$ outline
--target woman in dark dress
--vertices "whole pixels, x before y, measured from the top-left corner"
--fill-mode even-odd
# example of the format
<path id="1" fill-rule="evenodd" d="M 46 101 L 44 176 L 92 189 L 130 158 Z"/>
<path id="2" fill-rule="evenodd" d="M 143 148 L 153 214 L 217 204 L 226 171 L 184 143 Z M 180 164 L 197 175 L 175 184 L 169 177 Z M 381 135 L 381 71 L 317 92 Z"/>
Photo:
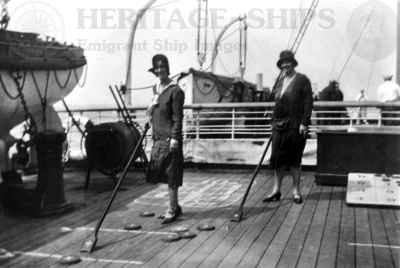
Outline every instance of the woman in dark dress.
<path id="1" fill-rule="evenodd" d="M 306 142 L 306 138 L 312 110 L 313 102 L 311 84 L 308 78 L 303 74 L 297 73 L 295 69 L 297 62 L 292 51 L 286 50 L 281 52 L 277 65 L 282 72 L 281 79 L 279 79 L 272 93 L 275 103 L 272 119 L 272 150 L 270 163 L 275 172 L 275 178 L 272 193 L 262 201 L 267 202 L 276 201 L 280 200 L 281 194 L 280 190 L 285 171 L 290 171 L 293 178 L 293 201 L 296 203 L 302 203 L 302 197 L 300 192 L 301 160 Z"/>
<path id="2" fill-rule="evenodd" d="M 183 174 L 183 156 L 182 131 L 184 93 L 180 88 L 169 76 L 169 65 L 167 57 L 161 54 L 156 54 L 152 60 L 153 66 L 149 71 L 153 73 L 159 78 L 159 82 L 154 89 L 155 94 L 152 105 L 149 107 L 148 114 L 152 128 L 153 148 L 152 146 L 151 157 L 147 172 L 147 181 L 151 183 L 167 183 L 169 194 L 169 208 L 163 218 L 162 224 L 170 223 L 174 221 L 182 214 L 182 210 L 178 203 L 178 188 L 182 186 Z"/>

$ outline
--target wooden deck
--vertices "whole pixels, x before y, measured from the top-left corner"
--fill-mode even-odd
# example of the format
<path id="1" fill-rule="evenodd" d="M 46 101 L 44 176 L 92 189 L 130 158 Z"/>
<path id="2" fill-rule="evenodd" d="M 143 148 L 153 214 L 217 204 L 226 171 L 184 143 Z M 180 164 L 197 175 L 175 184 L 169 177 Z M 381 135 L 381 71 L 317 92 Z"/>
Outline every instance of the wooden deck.
<path id="1" fill-rule="evenodd" d="M 7 260 L 0 260 L 0 267 L 59 267 L 59 257 L 66 255 L 80 255 L 83 261 L 73 267 L 243 267 L 393 267 L 399 267 L 400 239 L 400 216 L 398 210 L 387 208 L 348 207 L 345 203 L 345 187 L 324 187 L 315 185 L 313 173 L 305 173 L 302 180 L 303 204 L 297 205 L 292 202 L 290 189 L 291 179 L 284 179 L 283 198 L 280 202 L 266 204 L 261 201 L 272 186 L 271 174 L 263 171 L 258 177 L 246 204 L 246 218 L 240 223 L 230 222 L 230 217 L 234 212 L 246 188 L 251 171 L 185 170 L 184 186 L 180 189 L 180 198 L 184 214 L 178 222 L 164 227 L 157 218 L 140 218 L 139 213 L 144 210 L 154 211 L 157 215 L 163 213 L 167 206 L 167 194 L 165 185 L 151 185 L 144 183 L 142 172 L 130 173 L 105 222 L 95 251 L 91 254 L 83 254 L 79 252 L 82 244 L 89 235 L 104 207 L 113 185 L 111 180 L 99 174 L 94 174 L 90 188 L 87 192 L 83 191 L 84 171 L 65 172 L 67 199 L 75 204 L 76 208 L 72 213 L 46 218 L 34 218 L 6 214 L 3 210 L 0 216 L 0 247 L 17 253 L 17 257 Z M 172 232 L 171 227 L 184 225 L 198 234 L 193 240 L 182 240 L 171 243 L 162 242 L 161 238 Z M 141 231 L 126 232 L 122 229 L 126 223 L 137 223 L 143 226 Z M 209 232 L 199 232 L 196 228 L 201 223 L 215 224 L 216 230 Z"/>

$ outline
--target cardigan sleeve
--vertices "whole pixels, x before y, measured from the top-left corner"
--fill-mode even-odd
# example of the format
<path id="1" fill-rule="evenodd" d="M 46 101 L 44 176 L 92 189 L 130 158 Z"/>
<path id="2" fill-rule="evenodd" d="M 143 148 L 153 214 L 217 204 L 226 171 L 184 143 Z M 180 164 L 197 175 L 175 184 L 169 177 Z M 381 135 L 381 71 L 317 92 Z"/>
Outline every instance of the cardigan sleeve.
<path id="1" fill-rule="evenodd" d="M 183 113 L 184 97 L 185 99 L 184 93 L 178 86 L 177 88 L 172 94 L 172 123 L 171 138 L 179 140 L 182 140 L 182 131 Z"/>
<path id="2" fill-rule="evenodd" d="M 306 126 L 310 125 L 311 121 L 311 117 L 313 106 L 313 100 L 312 93 L 311 84 L 308 78 L 306 77 L 305 76 L 305 81 L 303 89 L 303 104 L 304 102 L 302 121 L 301 119 L 301 124 L 305 125 Z"/>

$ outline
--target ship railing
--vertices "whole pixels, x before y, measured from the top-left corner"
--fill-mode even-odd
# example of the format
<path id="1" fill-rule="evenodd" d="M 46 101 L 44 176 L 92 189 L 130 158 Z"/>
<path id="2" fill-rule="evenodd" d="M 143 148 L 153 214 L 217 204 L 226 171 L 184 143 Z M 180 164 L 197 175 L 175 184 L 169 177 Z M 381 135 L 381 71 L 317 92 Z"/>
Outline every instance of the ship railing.
<path id="1" fill-rule="evenodd" d="M 208 104 L 199 104 L 185 105 L 184 110 L 183 134 L 185 139 L 242 139 L 263 140 L 271 135 L 271 119 L 274 103 L 267 102 L 265 103 L 230 103 Z M 316 138 L 316 132 L 322 129 L 337 130 L 346 130 L 353 127 L 362 128 L 389 126 L 400 130 L 400 102 L 392 103 L 368 102 L 354 102 L 346 101 L 344 102 L 314 102 L 314 107 L 311 118 L 310 133 L 311 138 Z M 73 114 L 79 119 L 84 118 L 89 119 L 96 124 L 113 121 L 122 120 L 118 115 L 117 110 L 113 108 L 87 108 L 83 109 L 72 109 Z M 128 108 L 130 113 L 136 122 L 142 127 L 147 120 L 146 115 L 146 107 L 132 107 Z M 65 111 L 61 110 L 59 112 L 63 120 L 67 120 L 67 115 Z M 73 127 L 70 133 L 72 134 L 77 131 Z M 148 137 L 151 138 L 151 130 Z"/>

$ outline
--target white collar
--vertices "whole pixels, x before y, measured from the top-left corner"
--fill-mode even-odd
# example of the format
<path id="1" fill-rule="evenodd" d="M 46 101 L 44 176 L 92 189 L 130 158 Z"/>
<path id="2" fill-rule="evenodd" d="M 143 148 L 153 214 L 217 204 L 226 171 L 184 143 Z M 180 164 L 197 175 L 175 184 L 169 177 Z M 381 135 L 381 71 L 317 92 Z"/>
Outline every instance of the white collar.
<path id="1" fill-rule="evenodd" d="M 177 85 L 176 80 L 175 82 L 172 78 L 171 80 L 167 85 L 163 86 L 161 86 L 161 83 L 159 82 L 157 83 L 156 88 L 156 94 L 160 94 L 165 91 L 165 90 L 171 86 L 176 85 Z M 162 91 L 161 89 L 162 88 Z"/>

